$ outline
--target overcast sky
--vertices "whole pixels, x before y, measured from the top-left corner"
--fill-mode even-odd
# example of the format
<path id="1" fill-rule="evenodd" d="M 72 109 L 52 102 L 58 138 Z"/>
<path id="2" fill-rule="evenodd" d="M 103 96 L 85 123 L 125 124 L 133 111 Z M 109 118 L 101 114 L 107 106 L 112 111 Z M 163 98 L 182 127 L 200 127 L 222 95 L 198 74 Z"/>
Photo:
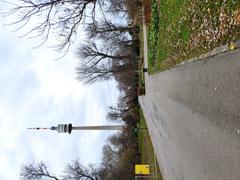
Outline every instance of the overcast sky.
<path id="1" fill-rule="evenodd" d="M 73 53 L 77 50 L 74 48 L 61 60 L 54 60 L 59 56 L 58 52 L 44 46 L 38 49 L 33 49 L 37 40 L 19 39 L 19 32 L 12 32 L 10 27 L 3 26 L 4 21 L 1 17 L 0 32 L 0 134 L 0 180 L 12 180 L 19 179 L 19 171 L 22 163 L 45 161 L 53 171 L 59 173 L 64 169 L 65 165 L 75 159 L 79 159 L 84 165 L 91 163 L 99 163 L 101 158 L 101 149 L 107 136 L 114 132 L 95 132 L 91 131 L 81 132 L 74 132 L 70 135 L 66 134 L 58 134 L 52 131 L 42 132 L 26 130 L 27 127 L 48 127 L 62 123 L 73 123 L 73 125 L 97 125 L 109 123 L 104 119 L 109 106 L 117 103 L 118 92 L 113 81 L 95 84 L 91 86 L 86 86 L 76 80 L 75 68 L 77 65 L 77 59 Z"/>

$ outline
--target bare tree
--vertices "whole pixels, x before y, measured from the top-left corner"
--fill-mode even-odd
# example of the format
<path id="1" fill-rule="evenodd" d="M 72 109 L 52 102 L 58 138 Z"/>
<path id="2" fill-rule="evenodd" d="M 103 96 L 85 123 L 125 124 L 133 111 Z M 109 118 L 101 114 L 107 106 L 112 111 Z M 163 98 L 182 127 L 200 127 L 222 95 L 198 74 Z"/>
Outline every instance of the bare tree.
<path id="1" fill-rule="evenodd" d="M 111 60 L 115 60 L 128 59 L 133 57 L 129 54 L 124 53 L 124 52 L 121 54 L 112 49 L 105 44 L 102 45 L 102 46 L 93 41 L 89 41 L 84 44 L 81 45 L 78 51 L 78 55 L 84 63 L 89 65 L 89 67 L 92 67 L 97 65 L 104 61 L 107 62 Z"/>
<path id="2" fill-rule="evenodd" d="M 76 68 L 77 72 L 77 79 L 88 84 L 91 84 L 97 81 L 99 81 L 108 80 L 112 78 L 112 74 L 115 73 L 112 69 L 111 71 L 111 62 L 107 62 L 91 67 L 87 66 L 87 65 L 82 63 L 79 67 Z"/>
<path id="3" fill-rule="evenodd" d="M 105 40 L 109 40 L 115 37 L 118 37 L 125 33 L 130 33 L 139 32 L 139 28 L 135 27 L 128 26 L 121 23 L 115 23 L 105 17 L 100 21 L 98 23 L 97 21 L 89 24 L 86 29 L 87 33 L 90 38 L 97 37 Z"/>
<path id="4" fill-rule="evenodd" d="M 133 143 L 131 139 L 130 137 L 129 139 L 128 133 L 125 132 L 127 131 L 124 131 L 118 134 L 114 134 L 108 138 L 108 140 L 113 148 L 111 149 L 117 149 L 119 153 L 120 154 L 124 152 L 128 146 L 132 144 Z"/>
<path id="5" fill-rule="evenodd" d="M 30 35 L 31 37 L 43 36 L 43 40 L 41 44 L 45 42 L 48 38 L 51 31 L 56 32 L 58 36 L 60 41 L 61 41 L 58 45 L 59 48 L 69 47 L 75 37 L 78 25 L 83 21 L 85 17 L 90 16 L 94 21 L 95 15 L 96 5 L 101 3 L 101 0 L 19 0 L 16 2 L 12 2 L 10 0 L 9 4 L 14 5 L 12 9 L 5 13 L 6 16 L 13 15 L 17 14 L 19 18 L 14 22 L 10 23 L 11 26 L 15 24 L 19 26 L 18 30 L 33 21 L 37 22 L 24 36 Z M 35 17 L 40 18 L 36 21 Z M 90 13 L 88 13 L 88 9 L 90 9 Z"/>
<path id="6" fill-rule="evenodd" d="M 130 39 L 129 37 L 123 36 L 115 36 L 117 37 L 113 37 L 111 40 L 110 44 L 113 48 L 116 47 L 125 48 L 129 48 L 133 47 L 131 48 L 139 47 L 140 43 L 140 41 L 138 40 Z"/>
<path id="7" fill-rule="evenodd" d="M 107 118 L 110 120 L 116 120 L 121 118 L 121 119 L 125 117 L 129 112 L 131 110 L 137 106 L 137 104 L 134 104 L 134 105 L 130 107 L 122 108 L 110 106 L 110 110 L 107 115 Z"/>
<path id="8" fill-rule="evenodd" d="M 122 72 L 129 73 L 127 72 L 131 73 L 132 69 L 132 65 L 131 67 L 128 63 L 124 63 L 120 60 L 116 61 L 117 60 L 110 60 L 109 61 L 97 64 L 98 65 L 87 64 L 81 63 L 80 62 L 79 67 L 76 68 L 77 72 L 77 79 L 88 84 L 91 84 L 98 81 L 102 81 L 111 79 L 115 77 L 116 76 L 121 76 Z"/>
<path id="9" fill-rule="evenodd" d="M 45 164 L 42 162 L 38 163 L 40 164 L 32 164 L 24 165 L 22 168 L 22 170 L 20 176 L 25 180 L 30 180 L 41 179 L 45 177 L 47 177 L 51 179 L 57 180 L 61 180 L 58 177 L 49 172 L 48 168 L 47 168 L 46 164 Z"/>
<path id="10" fill-rule="evenodd" d="M 117 49 L 115 48 L 114 50 L 106 44 L 99 48 L 97 44 L 97 43 L 90 41 L 85 44 L 81 45 L 81 46 L 78 51 L 78 56 L 80 57 L 80 61 L 79 66 L 75 69 L 77 69 L 77 77 L 79 80 L 89 84 L 93 83 L 97 81 L 108 80 L 116 76 L 121 76 L 120 74 L 124 72 L 131 75 L 134 71 L 134 68 L 136 68 L 134 61 L 134 57 L 128 49 L 122 47 Z"/>
<path id="11" fill-rule="evenodd" d="M 74 161 L 72 164 L 68 165 L 66 170 L 66 174 L 63 179 L 64 180 L 97 180 L 97 173 L 96 168 L 95 170 L 93 166 L 86 167 L 82 166 L 79 161 Z"/>
<path id="12" fill-rule="evenodd" d="M 28 164 L 23 166 L 21 171 L 20 176 L 23 180 L 38 180 L 48 178 L 48 179 L 59 180 L 97 180 L 97 170 L 91 166 L 87 167 L 82 166 L 79 161 L 74 161 L 74 162 L 66 167 L 66 171 L 64 176 L 60 177 L 62 178 L 56 176 L 50 172 L 49 171 L 45 163 L 41 162 L 37 164 Z"/>
<path id="13" fill-rule="evenodd" d="M 107 12 L 108 12 L 115 15 L 121 13 L 121 12 L 125 12 L 127 11 L 125 5 L 126 7 L 126 1 L 128 0 L 108 0 L 110 1 L 110 5 L 107 10 Z"/>
<path id="14" fill-rule="evenodd" d="M 103 159 L 100 167 L 98 173 L 99 171 L 99 177 L 105 180 L 120 180 L 133 179 L 134 177 L 134 165 L 138 160 L 136 157 L 136 140 L 132 133 L 133 131 L 128 128 L 121 132 L 122 133 L 115 134 L 108 139 L 109 143 L 104 146 L 103 149 Z"/>
<path id="15" fill-rule="evenodd" d="M 124 118 L 128 116 L 131 111 L 138 106 L 138 98 L 136 92 L 133 90 L 128 90 L 120 95 L 118 99 L 118 103 L 116 107 L 112 106 L 109 107 L 110 109 L 107 115 L 107 119 L 114 121 L 119 120 L 119 119 L 124 120 Z"/>

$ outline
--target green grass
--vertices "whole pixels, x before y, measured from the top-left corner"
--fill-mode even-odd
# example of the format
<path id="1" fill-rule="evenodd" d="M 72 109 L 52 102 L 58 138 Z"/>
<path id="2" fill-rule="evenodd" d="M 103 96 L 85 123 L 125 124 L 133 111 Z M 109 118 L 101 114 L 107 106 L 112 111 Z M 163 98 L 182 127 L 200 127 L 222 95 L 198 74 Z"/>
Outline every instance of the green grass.
<path id="1" fill-rule="evenodd" d="M 229 0 L 223 3 L 223 0 L 210 0 L 206 1 L 200 0 L 151 0 L 151 21 L 148 27 L 148 53 L 149 71 L 154 72 L 171 68 L 182 61 L 199 55 L 205 53 L 222 44 L 226 44 L 240 38 L 240 0 Z"/>
<path id="2" fill-rule="evenodd" d="M 158 166 L 154 152 L 153 146 L 151 140 L 147 127 L 145 119 L 142 111 L 140 109 L 140 119 L 139 128 L 143 128 L 139 131 L 139 148 L 141 155 L 141 162 L 142 164 L 146 164 L 153 165 L 153 167 L 151 167 L 150 172 L 154 173 L 155 175 L 150 179 L 155 180 L 162 180 L 162 178 L 159 166 Z"/>

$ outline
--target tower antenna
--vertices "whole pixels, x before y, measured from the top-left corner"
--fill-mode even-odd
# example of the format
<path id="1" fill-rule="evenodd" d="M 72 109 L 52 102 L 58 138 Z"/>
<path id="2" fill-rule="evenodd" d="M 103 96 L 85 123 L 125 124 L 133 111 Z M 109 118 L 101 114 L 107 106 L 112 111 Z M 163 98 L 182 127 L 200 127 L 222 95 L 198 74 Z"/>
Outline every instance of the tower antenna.
<path id="1" fill-rule="evenodd" d="M 35 128 L 26 128 L 29 130 L 47 130 L 51 128 L 43 128 L 37 127 Z"/>

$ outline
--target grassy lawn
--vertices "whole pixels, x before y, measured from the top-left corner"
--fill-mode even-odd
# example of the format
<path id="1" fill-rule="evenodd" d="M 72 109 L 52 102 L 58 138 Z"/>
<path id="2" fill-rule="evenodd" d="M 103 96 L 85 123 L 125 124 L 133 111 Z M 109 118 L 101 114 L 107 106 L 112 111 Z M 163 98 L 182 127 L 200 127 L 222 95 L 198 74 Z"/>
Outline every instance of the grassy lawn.
<path id="1" fill-rule="evenodd" d="M 138 73 L 139 77 L 138 82 L 138 95 L 142 95 L 145 94 L 145 77 L 143 71 L 144 66 L 144 62 L 143 55 L 144 57 L 143 51 L 144 53 L 143 48 L 143 26 L 142 22 L 138 24 L 140 31 L 140 32 L 138 36 L 140 43 L 139 45 L 140 49 L 139 61 L 138 68 Z"/>
<path id="2" fill-rule="evenodd" d="M 140 120 L 139 127 L 142 128 L 139 132 L 139 149 L 141 154 L 141 158 L 142 164 L 146 164 L 153 165 L 150 170 L 155 175 L 151 178 L 147 178 L 149 179 L 156 180 L 162 180 L 162 178 L 159 167 L 156 160 L 152 144 L 149 133 L 147 127 L 146 122 L 144 118 L 143 112 L 140 109 Z"/>
<path id="3" fill-rule="evenodd" d="M 151 20 L 148 26 L 148 51 L 149 71 L 154 72 L 171 68 L 182 61 L 199 55 L 205 53 L 222 44 L 227 44 L 235 40 L 240 38 L 240 1 L 238 0 L 193 0 L 151 0 Z"/>
<path id="4" fill-rule="evenodd" d="M 143 71 L 144 65 L 144 59 L 143 61 L 144 56 L 143 51 L 144 53 L 143 46 L 144 46 L 143 43 L 143 27 L 142 23 L 140 24 L 139 25 L 140 31 L 139 35 L 140 45 L 140 54 L 139 69 L 139 83 L 140 85 L 145 83 L 145 79 Z"/>

